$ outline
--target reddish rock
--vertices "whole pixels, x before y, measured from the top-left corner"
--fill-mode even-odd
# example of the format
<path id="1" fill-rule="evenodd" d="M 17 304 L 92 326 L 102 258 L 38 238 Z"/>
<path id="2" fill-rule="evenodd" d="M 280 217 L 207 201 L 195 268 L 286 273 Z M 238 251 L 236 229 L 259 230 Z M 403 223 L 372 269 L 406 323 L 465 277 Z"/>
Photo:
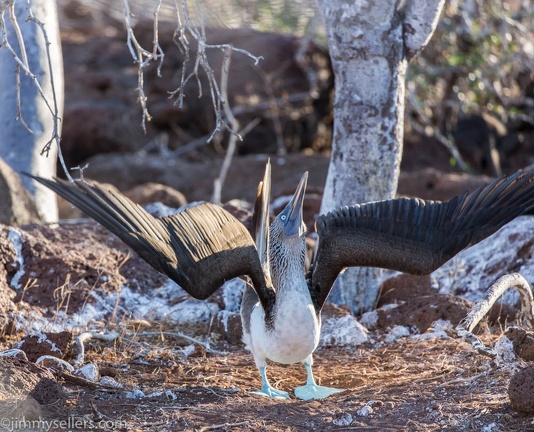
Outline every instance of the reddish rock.
<path id="1" fill-rule="evenodd" d="M 145 205 L 151 203 L 160 202 L 168 207 L 177 208 L 181 207 L 187 204 L 187 201 L 185 197 L 182 193 L 175 189 L 165 185 L 156 183 L 147 183 L 142 185 L 139 185 L 125 192 L 125 195 L 133 201 L 141 205 Z"/>
<path id="2" fill-rule="evenodd" d="M 406 301 L 394 308 L 382 309 L 378 309 L 378 326 L 381 328 L 390 328 L 398 325 L 410 327 L 416 327 L 420 333 L 426 332 L 433 322 L 440 319 L 445 320 L 449 320 L 454 327 L 465 317 L 472 307 L 472 302 L 457 296 L 438 294 L 428 296 L 419 296 Z"/>
<path id="3" fill-rule="evenodd" d="M 213 333 L 217 335 L 233 345 L 240 345 L 242 342 L 242 337 L 243 335 L 241 317 L 239 312 L 234 313 L 226 311 L 222 311 L 217 314 L 215 321 L 214 319 Z"/>
<path id="4" fill-rule="evenodd" d="M 418 322 L 417 328 L 426 330 L 433 320 L 440 319 L 446 319 L 450 316 L 452 324 L 456 325 L 470 311 L 471 303 L 463 298 L 438 294 L 436 290 L 430 286 L 430 275 L 418 276 L 402 274 L 384 281 L 380 289 L 380 296 L 378 302 L 378 308 L 388 304 L 403 303 L 397 309 L 379 310 L 380 316 L 386 320 L 391 320 L 397 325 L 406 325 L 411 326 L 410 322 L 414 320 Z M 496 303 L 489 311 L 487 318 L 490 325 L 513 321 L 517 313 L 517 309 L 506 304 Z M 403 319 L 404 314 L 410 315 L 410 319 Z"/>
<path id="5" fill-rule="evenodd" d="M 115 236 L 95 223 L 86 223 L 61 225 L 56 227 L 32 225 L 20 228 L 20 257 L 24 270 L 15 284 L 13 278 L 19 268 L 19 263 L 11 242 L 8 237 L 11 228 L 0 226 L 0 251 L 8 251 L 2 258 L 0 269 L 0 283 L 3 279 L 0 294 L 0 312 L 9 315 L 16 308 L 19 312 L 27 308 L 52 316 L 58 310 L 63 310 L 68 315 L 79 312 L 85 304 L 96 301 L 91 292 L 107 293 L 121 291 L 127 278 L 136 280 L 132 285 L 135 289 L 149 291 L 164 284 L 168 277 L 157 272 L 135 254 Z M 129 254 L 129 259 L 124 261 Z"/>
<path id="6" fill-rule="evenodd" d="M 65 416 L 66 412 L 64 406 L 68 396 L 67 392 L 57 383 L 49 370 L 24 359 L 12 357 L 0 357 L 0 417 L 6 419 L 14 419 L 27 421 L 40 419 L 44 416 L 57 415 Z"/>
<path id="7" fill-rule="evenodd" d="M 69 396 L 68 392 L 56 380 L 49 378 L 42 378 L 36 385 L 33 390 L 29 393 L 29 397 L 36 401 L 39 404 L 44 415 L 48 417 L 54 417 L 56 418 L 64 416 L 68 413 L 65 407 L 66 402 Z"/>
<path id="8" fill-rule="evenodd" d="M 35 387 L 43 378 L 54 379 L 50 371 L 26 360 L 16 357 L 0 357 L 0 402 L 10 401 L 23 400 Z"/>
<path id="9" fill-rule="evenodd" d="M 512 408 L 517 411 L 527 413 L 534 413 L 534 365 L 531 365 L 516 373 L 511 379 L 508 388 L 508 394 Z"/>
<path id="10" fill-rule="evenodd" d="M 29 361 L 34 362 L 41 356 L 48 355 L 62 359 L 66 357 L 73 342 L 73 334 L 69 331 L 62 331 L 64 332 L 54 333 L 49 332 L 26 336 L 12 347 L 20 349 L 25 352 Z"/>
<path id="11" fill-rule="evenodd" d="M 512 341 L 514 348 L 514 352 L 520 357 L 527 361 L 534 361 L 534 332 L 516 326 L 512 326 L 507 328 L 504 334 L 508 339 Z"/>
<path id="12" fill-rule="evenodd" d="M 429 275 L 421 276 L 415 276 L 407 274 L 403 274 L 387 279 L 383 282 L 380 288 L 380 295 L 378 301 L 378 307 L 388 304 L 406 301 L 418 296 L 435 294 L 437 292 L 431 287 Z"/>
<path id="13" fill-rule="evenodd" d="M 489 177 L 477 175 L 471 175 L 463 173 L 446 173 L 439 171 L 434 168 L 426 168 L 415 171 L 409 172 L 402 172 L 399 181 L 398 194 L 404 196 L 418 197 L 424 199 L 443 200 L 447 200 L 469 189 L 472 190 L 491 181 Z"/>

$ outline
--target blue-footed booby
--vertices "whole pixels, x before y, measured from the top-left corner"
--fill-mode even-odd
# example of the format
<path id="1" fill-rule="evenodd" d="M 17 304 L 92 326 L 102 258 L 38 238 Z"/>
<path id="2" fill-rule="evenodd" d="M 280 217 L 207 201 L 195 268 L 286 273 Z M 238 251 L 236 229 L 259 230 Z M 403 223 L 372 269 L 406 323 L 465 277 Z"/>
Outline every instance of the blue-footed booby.
<path id="1" fill-rule="evenodd" d="M 289 394 L 271 386 L 266 375 L 266 359 L 285 364 L 303 362 L 307 372 L 307 384 L 295 389 L 295 395 L 302 399 L 317 399 L 326 397 L 341 390 L 316 385 L 312 371 L 312 355 L 318 345 L 321 325 L 320 312 L 339 273 L 346 267 L 355 266 L 379 267 L 419 275 L 431 273 L 461 251 L 481 241 L 518 216 L 534 209 L 534 171 L 520 171 L 508 177 L 501 177 L 471 192 L 466 192 L 445 202 L 423 200 L 415 198 L 400 198 L 346 206 L 317 217 L 316 228 L 319 238 L 312 264 L 306 273 L 305 266 L 305 227 L 302 216 L 307 173 L 303 175 L 291 200 L 269 226 L 269 211 L 271 171 L 269 162 L 258 190 L 253 219 L 253 238 L 243 224 L 221 207 L 211 203 L 202 203 L 169 217 L 156 218 L 121 194 L 106 189 L 101 185 L 80 180 L 69 182 L 58 179 L 33 178 L 62 196 L 119 237 L 154 268 L 170 277 L 192 296 L 198 299 L 206 299 L 228 279 L 247 275 L 251 280 L 243 295 L 241 313 L 245 340 L 250 348 L 261 375 L 262 388 L 254 393 L 277 398 L 288 398 Z"/>

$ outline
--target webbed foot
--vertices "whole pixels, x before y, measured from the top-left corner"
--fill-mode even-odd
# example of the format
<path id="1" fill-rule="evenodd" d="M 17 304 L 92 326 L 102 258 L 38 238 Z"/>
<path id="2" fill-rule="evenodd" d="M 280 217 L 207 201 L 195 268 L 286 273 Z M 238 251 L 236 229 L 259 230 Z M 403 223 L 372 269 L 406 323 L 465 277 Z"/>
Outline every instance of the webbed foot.
<path id="1" fill-rule="evenodd" d="M 281 399 L 288 399 L 289 395 L 288 393 L 277 389 L 271 386 L 266 375 L 266 367 L 262 365 L 259 369 L 262 381 L 262 386 L 261 390 L 249 392 L 252 394 L 267 397 Z"/>
<path id="2" fill-rule="evenodd" d="M 285 391 L 279 390 L 269 385 L 265 385 L 260 389 L 261 390 L 249 392 L 252 394 L 267 397 L 281 399 L 287 399 L 289 398 L 289 394 Z"/>
<path id="3" fill-rule="evenodd" d="M 329 387 L 319 386 L 315 384 L 309 384 L 295 388 L 294 392 L 296 397 L 303 400 L 323 399 L 333 394 L 338 393 L 344 391 L 343 389 L 338 389 Z"/>

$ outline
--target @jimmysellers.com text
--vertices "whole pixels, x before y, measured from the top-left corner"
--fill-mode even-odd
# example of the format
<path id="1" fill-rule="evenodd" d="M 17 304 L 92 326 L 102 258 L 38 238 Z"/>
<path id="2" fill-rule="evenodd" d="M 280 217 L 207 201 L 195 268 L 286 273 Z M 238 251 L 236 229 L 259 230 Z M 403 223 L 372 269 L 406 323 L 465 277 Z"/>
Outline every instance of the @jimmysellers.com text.
<path id="1" fill-rule="evenodd" d="M 127 428 L 127 422 L 120 420 L 93 420 L 81 417 L 71 417 L 73 416 L 62 419 L 27 419 L 24 417 L 18 418 L 12 417 L 0 418 L 0 430 L 12 432 L 17 431 L 42 431 L 44 432 L 62 430 L 107 430 L 114 430 L 122 428 Z"/>

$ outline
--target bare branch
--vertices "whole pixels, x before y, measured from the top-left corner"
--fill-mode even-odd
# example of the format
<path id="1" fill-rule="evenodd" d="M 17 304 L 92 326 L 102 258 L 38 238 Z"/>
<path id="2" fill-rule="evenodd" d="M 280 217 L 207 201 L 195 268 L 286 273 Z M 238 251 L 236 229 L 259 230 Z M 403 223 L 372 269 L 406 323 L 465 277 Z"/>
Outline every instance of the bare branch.
<path id="1" fill-rule="evenodd" d="M 0 11 L 0 26 L 2 33 L 2 39 L 0 43 L 0 48 L 4 45 L 15 61 L 16 65 L 16 71 L 17 111 L 17 118 L 29 132 L 33 134 L 32 129 L 27 124 L 23 118 L 21 108 L 21 99 L 20 90 L 21 86 L 20 79 L 20 74 L 21 68 L 34 81 L 42 97 L 46 101 L 44 94 L 39 84 L 35 75 L 30 72 L 25 46 L 15 14 L 14 9 L 14 0 L 9 6 L 10 16 L 10 20 L 19 41 L 22 59 L 17 54 L 8 40 L 4 13 L 5 9 Z"/>
<path id="2" fill-rule="evenodd" d="M 21 106 L 21 89 L 20 72 L 22 69 L 33 82 L 52 117 L 53 123 L 53 127 L 52 134 L 50 138 L 41 150 L 41 155 L 48 156 L 53 142 L 57 145 L 59 160 L 67 177 L 72 180 L 69 174 L 61 151 L 59 127 L 60 118 L 59 107 L 52 64 L 52 56 L 50 50 L 51 43 L 48 36 L 44 23 L 37 19 L 33 12 L 29 3 L 25 6 L 28 16 L 28 20 L 36 24 L 40 30 L 45 41 L 48 72 L 50 76 L 50 83 L 51 87 L 52 101 L 46 96 L 37 76 L 30 69 L 29 63 L 24 40 L 15 12 L 15 1 L 4 2 L 3 6 L 7 5 L 9 9 L 10 20 L 17 39 L 20 51 L 20 58 L 10 43 L 7 36 L 6 23 L 4 17 L 5 7 L 0 12 L 0 25 L 2 36 L 0 47 L 5 46 L 15 61 L 16 65 L 17 118 L 29 132 L 33 134 L 32 130 L 23 118 Z"/>
<path id="3" fill-rule="evenodd" d="M 15 348 L 6 350 L 0 352 L 0 357 L 17 357 L 22 359 L 26 361 L 28 361 L 27 355 L 26 354 L 23 350 Z"/>
<path id="4" fill-rule="evenodd" d="M 105 333 L 89 332 L 84 332 L 75 338 L 76 345 L 78 352 L 78 354 L 74 362 L 74 367 L 78 368 L 83 364 L 84 360 L 84 356 L 85 352 L 84 343 L 92 339 L 96 339 L 111 342 L 117 339 L 120 335 L 116 332 Z"/>
<path id="5" fill-rule="evenodd" d="M 233 133 L 230 135 L 228 148 L 223 162 L 219 176 L 214 180 L 214 191 L 212 201 L 220 204 L 221 200 L 222 184 L 223 185 L 236 148 L 236 142 L 238 138 L 242 140 L 242 138 L 238 133 Z M 222 69 L 221 78 L 221 85 L 222 97 L 224 101 L 228 99 L 227 89 L 229 68 L 231 59 L 232 50 L 228 48 L 225 53 Z M 233 130 L 238 130 L 239 126 L 239 123 L 233 114 L 227 103 L 224 103 L 223 108 L 224 108 L 224 112 Z"/>
<path id="6" fill-rule="evenodd" d="M 147 97 L 144 91 L 144 69 L 153 61 L 159 60 L 157 71 L 159 77 L 164 57 L 164 53 L 159 43 L 159 13 L 161 6 L 162 0 L 158 0 L 154 12 L 154 32 L 152 46 L 152 51 L 148 51 L 142 47 L 136 38 L 133 29 L 131 19 L 131 13 L 129 4 L 129 0 L 123 0 L 125 25 L 127 32 L 127 45 L 134 60 L 138 67 L 138 85 L 137 89 L 138 95 L 138 100 L 142 108 L 142 127 L 146 134 L 146 122 L 152 120 L 147 108 Z"/>
<path id="7" fill-rule="evenodd" d="M 63 368 L 64 368 L 70 372 L 74 372 L 74 367 L 64 360 L 61 359 L 50 355 L 44 355 L 40 357 L 35 361 L 35 364 L 46 363 L 54 363 L 59 366 Z"/>
<path id="8" fill-rule="evenodd" d="M 196 24 L 191 17 L 186 0 L 182 0 L 181 7 L 181 15 L 177 5 L 178 26 L 175 32 L 175 40 L 185 56 L 182 68 L 181 82 L 177 89 L 169 93 L 171 97 L 176 97 L 176 102 L 179 107 L 183 107 L 184 91 L 185 87 L 191 79 L 196 78 L 199 91 L 199 98 L 202 97 L 202 86 L 199 73 L 202 69 L 206 77 L 215 116 L 215 127 L 208 141 L 209 143 L 220 132 L 226 130 L 233 134 L 237 134 L 237 129 L 232 127 L 224 119 L 223 113 L 228 114 L 222 107 L 228 103 L 228 98 L 219 88 L 215 74 L 209 63 L 207 51 L 211 49 L 218 49 L 224 51 L 223 71 L 221 78 L 221 87 L 223 86 L 224 74 L 224 69 L 230 67 L 228 57 L 230 52 L 235 51 L 248 56 L 257 64 L 263 57 L 255 56 L 246 50 L 234 47 L 229 44 L 217 44 L 211 45 L 207 43 L 205 27 L 202 13 L 198 10 L 197 14 L 200 18 L 200 24 Z M 197 43 L 197 49 L 193 69 L 188 75 L 186 71 L 189 60 L 190 43 L 185 35 L 186 30 Z M 197 10 L 199 7 L 198 2 L 196 2 Z M 183 24 L 180 16 L 183 15 Z M 231 119 L 226 115 L 229 122 Z"/>
<path id="9" fill-rule="evenodd" d="M 424 114 L 424 110 L 413 93 L 407 92 L 407 101 L 410 107 L 417 115 L 422 126 L 416 122 L 412 122 L 412 126 L 414 130 L 424 136 L 432 135 L 445 147 L 456 161 L 460 169 L 465 172 L 469 172 L 469 168 L 460 153 L 454 141 L 448 138 L 437 129 L 433 127 L 428 116 Z M 426 131 L 431 131 L 431 134 L 430 134 Z"/>
<path id="10" fill-rule="evenodd" d="M 521 296 L 521 303 L 523 318 L 528 326 L 532 327 L 534 324 L 534 299 L 531 287 L 525 279 L 518 273 L 512 273 L 501 277 L 492 285 L 488 291 L 484 300 L 476 304 L 464 319 L 457 325 L 456 330 L 458 336 L 472 344 L 473 348 L 485 355 L 496 357 L 495 351 L 485 346 L 472 332 L 481 319 L 487 314 L 495 302 L 499 298 L 510 288 L 517 288 Z"/>
<path id="11" fill-rule="evenodd" d="M 10 20 L 12 23 L 19 45 L 21 52 L 23 63 L 29 71 L 29 65 L 23 37 L 20 28 L 16 19 L 14 3 L 14 0 L 12 0 L 9 6 Z"/>
<path id="12" fill-rule="evenodd" d="M 15 73 L 16 77 L 16 98 L 17 98 L 16 102 L 17 118 L 29 133 L 32 134 L 35 132 L 31 129 L 24 119 L 22 114 L 21 101 L 21 91 L 20 70 L 20 66 L 21 65 L 17 64 Z"/>
<path id="13" fill-rule="evenodd" d="M 438 23 L 439 18 L 445 2 L 445 0 L 406 0 L 401 2 L 401 5 L 398 11 L 403 15 L 403 33 L 407 60 L 412 58 L 427 45 Z"/>
<path id="14" fill-rule="evenodd" d="M 208 53 L 210 49 L 222 50 L 225 56 L 223 69 L 230 67 L 227 58 L 229 52 L 234 51 L 247 55 L 257 64 L 263 57 L 255 56 L 246 50 L 234 47 L 228 44 L 219 44 L 211 45 L 207 43 L 205 25 L 199 2 L 195 1 L 196 12 L 195 16 L 199 17 L 197 23 L 192 19 L 187 0 L 174 0 L 174 4 L 177 26 L 174 32 L 173 40 L 184 57 L 179 86 L 174 90 L 169 92 L 170 98 L 176 98 L 175 103 L 182 108 L 185 96 L 184 88 L 192 80 L 196 80 L 199 98 L 203 96 L 203 85 L 207 86 L 215 117 L 215 126 L 207 141 L 210 142 L 223 131 L 229 131 L 231 137 L 237 134 L 237 128 L 232 126 L 229 115 L 223 107 L 229 102 L 220 89 L 216 75 L 209 62 Z M 158 29 L 158 22 L 159 12 L 162 5 L 162 0 L 158 1 L 154 11 L 154 34 L 152 42 L 152 51 L 143 48 L 135 36 L 132 23 L 132 15 L 129 0 L 123 0 L 123 7 L 124 19 L 127 32 L 127 45 L 134 61 L 138 66 L 138 85 L 137 90 L 139 102 L 142 108 L 142 126 L 146 133 L 146 122 L 152 120 L 147 108 L 147 97 L 144 91 L 144 69 L 154 60 L 159 59 L 158 76 L 161 76 L 161 68 L 164 56 L 163 51 L 159 44 Z M 196 42 L 196 51 L 192 65 L 190 54 L 191 45 L 189 37 Z M 201 80 L 201 73 L 206 77 L 206 84 Z M 229 143 L 229 148 L 235 147 L 235 143 Z M 221 87 L 224 75 L 221 78 Z"/>
<path id="15" fill-rule="evenodd" d="M 199 345 L 203 347 L 206 352 L 215 354 L 220 355 L 224 355 L 228 354 L 227 352 L 215 350 L 210 348 L 209 344 L 201 341 L 190 336 L 184 334 L 180 332 L 170 332 L 166 331 L 154 332 L 135 332 L 127 331 L 128 333 L 133 334 L 138 337 L 165 336 L 177 337 Z"/>
<path id="16" fill-rule="evenodd" d="M 226 429 L 241 426 L 249 425 L 251 422 L 247 420 L 248 421 L 243 421 L 235 423 L 229 423 L 219 424 L 215 425 L 205 426 L 199 429 L 199 432 L 203 432 L 220 429 Z"/>
<path id="17" fill-rule="evenodd" d="M 50 42 L 44 24 L 34 16 L 32 9 L 28 8 L 29 19 L 35 23 L 40 29 L 45 41 L 47 56 L 47 60 L 50 77 L 51 90 L 53 106 L 52 108 L 47 100 L 47 105 L 51 111 L 53 118 L 53 127 L 52 136 L 48 142 L 45 145 L 41 151 L 41 155 L 48 157 L 52 143 L 55 142 L 57 146 L 58 153 L 58 157 L 67 178 L 71 181 L 73 180 L 69 173 L 61 151 L 59 127 L 60 117 L 59 108 L 52 64 L 52 57 L 50 51 Z"/>

